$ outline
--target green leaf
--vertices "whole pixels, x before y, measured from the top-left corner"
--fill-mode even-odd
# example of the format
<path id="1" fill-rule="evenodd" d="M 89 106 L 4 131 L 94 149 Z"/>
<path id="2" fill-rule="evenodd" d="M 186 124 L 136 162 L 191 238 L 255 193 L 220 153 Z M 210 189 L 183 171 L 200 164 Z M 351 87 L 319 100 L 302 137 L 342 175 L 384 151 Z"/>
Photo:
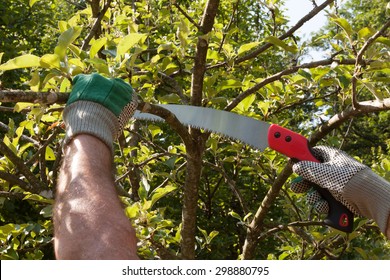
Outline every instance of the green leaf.
<path id="1" fill-rule="evenodd" d="M 312 76 L 310 72 L 310 70 L 300 69 L 298 70 L 298 74 L 302 76 L 308 80 L 312 80 Z"/>
<path id="2" fill-rule="evenodd" d="M 386 45 L 386 46 L 390 47 L 390 39 L 382 36 L 380 37 L 378 37 L 375 41 Z"/>
<path id="3" fill-rule="evenodd" d="M 240 215 L 233 211 L 230 211 L 228 214 L 237 219 L 241 221 L 242 221 L 242 220 L 240 216 Z"/>
<path id="4" fill-rule="evenodd" d="M 40 213 L 44 218 L 48 218 L 52 217 L 52 205 L 49 205 L 45 207 L 40 211 Z"/>
<path id="5" fill-rule="evenodd" d="M 14 111 L 19 113 L 20 112 L 25 109 L 33 107 L 34 105 L 33 103 L 23 102 L 18 102 L 14 107 Z"/>
<path id="6" fill-rule="evenodd" d="M 42 57 L 40 60 L 40 65 L 45 68 L 49 68 L 50 69 L 55 68 L 59 69 L 60 67 L 60 57 L 56 54 L 47 54 L 43 56 Z"/>
<path id="7" fill-rule="evenodd" d="M 367 254 L 366 250 L 363 249 L 359 247 L 353 247 L 353 249 L 359 253 L 361 255 L 362 259 L 367 259 Z"/>
<path id="8" fill-rule="evenodd" d="M 29 0 L 29 6 L 31 7 L 37 2 L 41 0 Z"/>
<path id="9" fill-rule="evenodd" d="M 35 194 L 27 193 L 27 195 L 22 199 L 25 200 L 29 200 L 36 201 L 49 204 L 53 204 L 54 203 L 53 199 L 48 199 L 42 196 Z"/>
<path id="10" fill-rule="evenodd" d="M 46 146 L 45 155 L 45 160 L 48 161 L 54 161 L 56 158 L 55 154 L 53 150 L 53 149 L 48 146 Z"/>
<path id="11" fill-rule="evenodd" d="M 333 19 L 330 19 L 338 25 L 346 32 L 348 36 L 351 36 L 353 34 L 353 30 L 351 26 L 347 20 L 343 18 L 337 18 Z"/>
<path id="12" fill-rule="evenodd" d="M 134 203 L 134 204 L 126 208 L 125 212 L 127 217 L 131 219 L 133 219 L 137 217 L 139 213 L 140 209 L 139 210 L 139 205 L 138 203 Z"/>
<path id="13" fill-rule="evenodd" d="M 86 61 L 93 65 L 94 68 L 100 73 L 109 75 L 110 73 L 108 66 L 104 60 L 97 58 L 91 58 L 93 59 L 89 59 Z"/>
<path id="14" fill-rule="evenodd" d="M 286 51 L 294 53 L 296 53 L 298 50 L 296 46 L 290 46 L 286 44 L 286 43 L 274 36 L 270 36 L 266 38 L 265 41 L 270 43 L 276 46 L 278 46 L 282 48 Z"/>
<path id="15" fill-rule="evenodd" d="M 176 187 L 171 185 L 169 185 L 163 188 L 159 188 L 155 189 L 152 193 L 152 197 L 151 200 L 152 206 L 160 199 L 170 193 L 176 189 Z"/>
<path id="16" fill-rule="evenodd" d="M 104 37 L 96 40 L 92 40 L 90 44 L 91 46 L 89 55 L 92 59 L 97 53 L 107 42 L 107 37 Z"/>
<path id="17" fill-rule="evenodd" d="M 374 33 L 372 29 L 368 27 L 366 27 L 362 28 L 362 29 L 358 31 L 358 37 L 361 39 L 365 39 L 373 35 Z"/>
<path id="18" fill-rule="evenodd" d="M 251 94 L 243 100 L 237 105 L 236 109 L 243 112 L 247 112 L 255 100 L 256 99 L 256 95 L 255 94 Z"/>
<path id="19" fill-rule="evenodd" d="M 181 99 L 178 94 L 173 93 L 171 94 L 167 94 L 163 96 L 159 96 L 158 99 L 160 102 L 167 103 L 175 104 L 180 103 Z"/>
<path id="20" fill-rule="evenodd" d="M 158 126 L 152 124 L 148 126 L 148 128 L 152 136 L 153 139 L 156 135 L 158 135 L 162 133 L 162 129 Z"/>
<path id="21" fill-rule="evenodd" d="M 119 42 L 117 46 L 117 57 L 123 55 L 131 48 L 138 43 L 143 39 L 146 38 L 146 34 L 136 33 L 132 33 L 122 38 Z"/>
<path id="22" fill-rule="evenodd" d="M 61 59 L 65 57 L 67 48 L 80 36 L 82 29 L 81 27 L 71 27 L 61 34 L 58 39 L 58 43 L 54 51 L 60 58 Z"/>
<path id="23" fill-rule="evenodd" d="M 257 47 L 260 43 L 261 42 L 250 42 L 252 43 L 248 43 L 241 46 L 240 47 L 238 50 L 237 54 L 238 56 L 246 52 L 251 50 L 252 49 Z"/>
<path id="24" fill-rule="evenodd" d="M 242 83 L 239 81 L 235 79 L 228 79 L 230 80 L 226 80 L 222 81 L 217 87 L 219 92 L 220 91 L 227 89 L 234 88 L 238 88 L 242 87 Z"/>
<path id="25" fill-rule="evenodd" d="M 31 54 L 27 54 L 25 55 L 19 56 L 12 59 L 1 65 L 0 66 L 0 71 L 4 71 L 16 69 L 23 68 L 37 67 L 40 66 L 40 58 L 37 56 Z"/>
<path id="26" fill-rule="evenodd" d="M 209 235 L 210 241 L 218 235 L 220 233 L 217 231 L 213 230 Z"/>

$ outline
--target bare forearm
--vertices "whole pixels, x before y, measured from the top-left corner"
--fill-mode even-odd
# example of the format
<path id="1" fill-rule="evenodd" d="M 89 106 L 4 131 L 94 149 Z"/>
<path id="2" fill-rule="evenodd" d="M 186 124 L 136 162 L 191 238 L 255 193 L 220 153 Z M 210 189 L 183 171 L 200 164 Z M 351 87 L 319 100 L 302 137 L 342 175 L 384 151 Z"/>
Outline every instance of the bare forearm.
<path id="1" fill-rule="evenodd" d="M 124 213 L 114 187 L 114 182 L 111 170 L 112 166 L 111 153 L 108 147 L 95 137 L 87 135 L 78 135 L 66 146 L 63 165 L 60 173 L 54 217 L 55 221 L 55 246 L 57 258 L 62 259 L 132 259 L 137 258 L 135 233 Z"/>

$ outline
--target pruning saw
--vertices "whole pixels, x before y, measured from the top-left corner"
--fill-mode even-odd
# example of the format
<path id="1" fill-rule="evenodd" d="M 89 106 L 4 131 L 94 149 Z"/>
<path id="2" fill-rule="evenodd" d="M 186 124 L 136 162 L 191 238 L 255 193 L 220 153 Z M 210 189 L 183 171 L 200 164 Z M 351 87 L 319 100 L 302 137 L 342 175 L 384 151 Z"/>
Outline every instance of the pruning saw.
<path id="1" fill-rule="evenodd" d="M 226 137 L 238 140 L 255 148 L 262 151 L 268 147 L 294 160 L 320 162 L 313 154 L 309 145 L 307 138 L 297 133 L 276 124 L 272 124 L 252 118 L 234 113 L 226 111 L 209 108 L 186 105 L 165 104 L 159 105 L 173 113 L 180 122 L 185 125 L 196 128 L 200 128 L 210 132 L 222 135 Z M 325 224 L 329 226 L 344 232 L 352 232 L 354 215 L 351 211 L 338 201 L 325 189 L 318 186 L 314 185 L 316 189 L 329 204 L 329 211 L 324 221 Z M 141 112 L 137 110 L 134 115 L 135 119 L 164 122 L 164 119 L 152 114 Z"/>

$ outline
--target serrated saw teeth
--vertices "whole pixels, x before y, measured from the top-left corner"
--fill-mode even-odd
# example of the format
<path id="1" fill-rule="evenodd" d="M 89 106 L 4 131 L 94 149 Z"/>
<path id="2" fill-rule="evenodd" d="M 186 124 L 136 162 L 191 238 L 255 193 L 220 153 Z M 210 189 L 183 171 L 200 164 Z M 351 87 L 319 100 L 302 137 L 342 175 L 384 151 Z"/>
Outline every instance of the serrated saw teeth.
<path id="1" fill-rule="evenodd" d="M 233 140 L 237 140 L 255 149 L 264 150 L 268 145 L 267 132 L 270 124 L 230 112 L 209 108 L 185 105 L 167 104 L 162 104 L 161 107 L 166 109 L 173 113 L 181 123 L 197 129 L 202 129 L 206 131 L 220 135 Z M 135 119 L 149 120 L 161 122 L 164 122 L 164 119 L 149 113 L 142 113 L 138 111 L 133 115 Z"/>

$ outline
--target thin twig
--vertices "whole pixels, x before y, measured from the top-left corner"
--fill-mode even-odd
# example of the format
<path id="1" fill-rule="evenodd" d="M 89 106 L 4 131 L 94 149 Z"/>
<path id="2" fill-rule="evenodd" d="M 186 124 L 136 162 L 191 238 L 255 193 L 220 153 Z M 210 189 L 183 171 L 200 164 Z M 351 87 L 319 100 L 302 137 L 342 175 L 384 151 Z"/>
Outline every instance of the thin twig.
<path id="1" fill-rule="evenodd" d="M 187 14 L 187 12 L 182 9 L 179 3 L 175 2 L 174 5 L 191 23 L 199 30 L 201 30 L 201 26 L 195 22 L 193 18 Z"/>

